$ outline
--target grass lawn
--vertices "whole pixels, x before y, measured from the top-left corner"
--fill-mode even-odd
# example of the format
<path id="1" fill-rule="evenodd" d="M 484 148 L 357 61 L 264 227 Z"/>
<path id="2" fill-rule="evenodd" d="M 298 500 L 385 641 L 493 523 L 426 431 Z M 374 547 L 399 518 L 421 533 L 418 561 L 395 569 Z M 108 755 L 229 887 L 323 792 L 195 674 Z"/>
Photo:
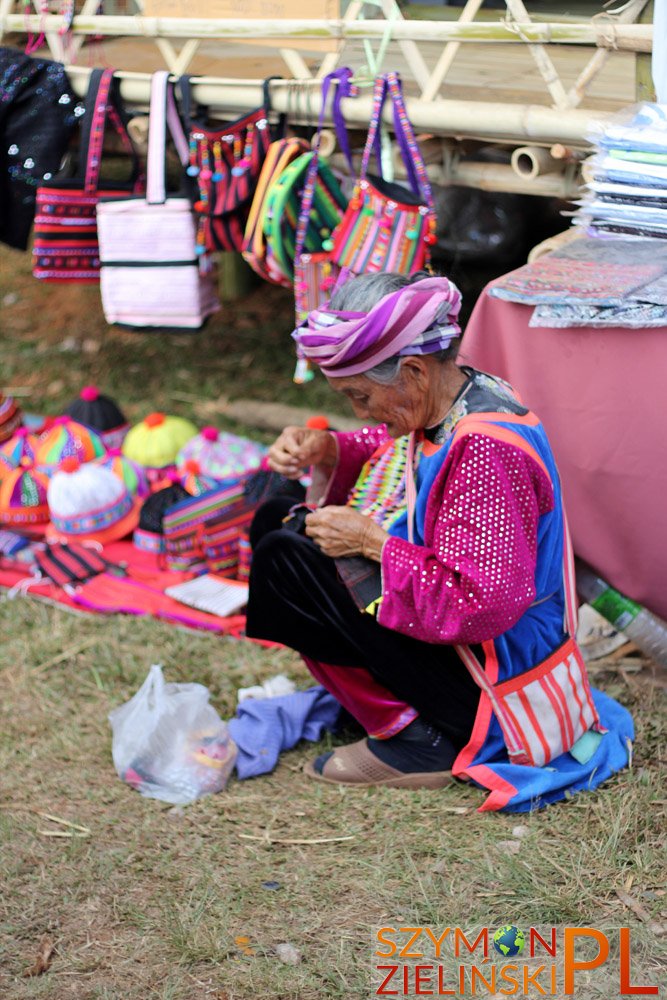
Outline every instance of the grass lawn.
<path id="1" fill-rule="evenodd" d="M 153 662 L 162 662 L 168 680 L 196 680 L 208 686 L 220 715 L 234 713 L 236 689 L 283 671 L 305 687 L 309 677 L 294 654 L 174 628 L 148 620 L 71 615 L 44 603 L 22 598 L 0 603 L 0 1000 L 215 1000 L 361 998 L 370 996 L 371 930 L 374 925 L 452 927 L 573 924 L 597 927 L 629 925 L 648 950 L 646 982 L 658 982 L 658 941 L 653 924 L 665 920 L 665 742 L 664 673 L 633 654 L 596 664 L 593 681 L 631 708 L 638 729 L 633 766 L 596 791 L 530 816 L 477 814 L 483 793 L 459 784 L 441 793 L 334 788 L 305 781 L 300 772 L 303 762 L 321 748 L 307 745 L 285 755 L 273 775 L 242 783 L 232 780 L 224 793 L 179 810 L 141 797 L 119 781 L 112 766 L 107 713 L 137 690 Z M 290 298 L 264 286 L 242 302 L 227 306 L 199 337 L 148 335 L 111 331 L 103 322 L 96 289 L 40 286 L 30 278 L 28 257 L 0 250 L 0 385 L 22 389 L 26 409 L 54 414 L 91 380 L 116 396 L 133 421 L 160 407 L 201 421 L 227 398 L 245 397 L 335 409 L 321 379 L 301 390 L 291 384 Z M 56 945 L 49 969 L 41 976 L 25 977 L 42 947 Z M 46 832 L 69 832 L 43 813 L 89 828 L 89 837 L 51 837 Z M 301 952 L 299 965 L 282 964 L 275 951 L 284 942 Z"/>

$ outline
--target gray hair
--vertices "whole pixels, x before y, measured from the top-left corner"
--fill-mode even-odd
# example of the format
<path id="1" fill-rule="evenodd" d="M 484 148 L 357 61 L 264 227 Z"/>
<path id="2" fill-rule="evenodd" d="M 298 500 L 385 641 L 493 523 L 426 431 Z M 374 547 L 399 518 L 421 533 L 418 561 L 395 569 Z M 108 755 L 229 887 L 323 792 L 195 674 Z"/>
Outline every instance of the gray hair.
<path id="1" fill-rule="evenodd" d="M 368 312 L 384 297 L 419 280 L 430 276 L 423 270 L 408 277 L 397 273 L 385 272 L 361 275 L 350 279 L 333 293 L 329 306 L 335 311 L 360 312 Z M 392 384 L 399 378 L 402 356 L 394 356 L 382 362 L 362 374 L 373 381 L 385 385 Z M 456 357 L 458 343 L 454 342 L 444 350 L 433 352 L 430 356 L 440 363 L 452 360 Z"/>

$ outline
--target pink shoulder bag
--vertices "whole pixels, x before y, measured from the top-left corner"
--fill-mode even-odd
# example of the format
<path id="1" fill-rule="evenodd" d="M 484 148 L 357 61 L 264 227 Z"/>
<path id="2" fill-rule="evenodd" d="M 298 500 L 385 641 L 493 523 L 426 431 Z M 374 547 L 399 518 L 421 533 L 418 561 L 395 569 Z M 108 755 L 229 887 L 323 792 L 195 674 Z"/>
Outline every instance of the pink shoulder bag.
<path id="1" fill-rule="evenodd" d="M 182 187 L 188 160 L 188 147 L 176 107 L 172 85 L 167 70 L 153 73 L 151 88 L 146 196 L 114 201 L 99 201 L 97 212 L 101 267 L 101 289 L 104 312 L 108 322 L 136 327 L 190 329 L 199 329 L 208 316 L 220 308 L 216 293 L 215 274 L 209 255 L 196 245 L 197 224 L 190 199 L 184 192 L 167 196 L 165 175 L 167 123 L 183 167 Z"/>

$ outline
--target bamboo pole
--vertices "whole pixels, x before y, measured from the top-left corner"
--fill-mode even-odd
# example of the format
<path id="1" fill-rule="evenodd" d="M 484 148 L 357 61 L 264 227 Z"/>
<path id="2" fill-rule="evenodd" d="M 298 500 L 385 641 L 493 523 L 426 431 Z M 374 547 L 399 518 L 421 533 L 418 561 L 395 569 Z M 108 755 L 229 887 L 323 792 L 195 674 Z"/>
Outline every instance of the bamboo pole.
<path id="1" fill-rule="evenodd" d="M 531 179 L 518 176 L 510 165 L 476 162 L 456 162 L 446 169 L 428 168 L 428 173 L 431 180 L 436 183 L 474 188 L 479 190 L 530 195 L 567 200 L 571 200 L 581 194 L 581 184 L 576 171 L 567 169 L 560 173 L 553 173 Z"/>
<path id="2" fill-rule="evenodd" d="M 549 173 L 562 172 L 563 168 L 563 161 L 556 159 L 551 155 L 550 151 L 543 147 L 534 147 L 524 146 L 514 149 L 511 156 L 511 167 L 518 176 L 526 180 L 531 180 Z"/>
<path id="3" fill-rule="evenodd" d="M 563 110 L 569 107 L 568 96 L 552 61 L 543 44 L 534 45 L 528 44 L 529 49 L 556 107 Z M 511 25 L 520 35 L 524 34 L 518 27 L 520 23 L 528 20 L 528 15 L 523 0 L 506 0 L 508 15 L 512 17 Z"/>
<path id="4" fill-rule="evenodd" d="M 436 97 L 445 78 L 459 50 L 461 41 L 447 43 L 431 75 L 428 85 L 422 94 L 422 98 L 427 101 L 432 100 Z M 480 9 L 484 0 L 468 0 L 457 23 L 461 24 L 472 23 Z"/>
<path id="5" fill-rule="evenodd" d="M 443 136 L 479 138 L 516 143 L 559 143 L 589 149 L 587 137 L 593 123 L 607 119 L 611 113 L 576 109 L 565 112 L 540 105 L 509 104 L 458 100 L 437 100 L 429 103 L 416 98 L 407 98 L 406 103 L 409 116 L 416 130 Z M 193 99 L 204 106 L 224 110 L 225 114 L 242 113 L 260 106 L 262 101 L 262 81 L 254 81 L 201 77 L 193 81 Z M 122 98 L 130 105 L 147 106 L 150 92 L 150 74 L 119 71 Z M 372 108 L 372 96 L 364 95 L 354 99 L 343 99 L 342 106 L 344 117 L 350 127 L 367 128 Z M 276 113 L 291 113 L 291 119 L 297 123 L 308 124 L 289 105 L 289 81 L 276 80 L 271 83 L 271 105 Z M 82 97 L 87 92 L 90 69 L 86 67 L 67 66 L 68 77 L 76 93 Z M 320 81 L 303 81 L 303 87 L 310 87 L 309 117 L 318 116 L 321 106 Z M 394 122 L 389 107 L 385 112 L 385 121 L 389 127 Z"/>
<path id="6" fill-rule="evenodd" d="M 571 108 L 578 106 L 582 101 L 587 89 L 604 66 L 611 50 L 610 48 L 598 48 L 580 74 L 578 78 L 568 92 L 568 96 Z M 635 0 L 635 2 L 629 3 L 616 14 L 604 14 L 599 16 L 598 21 L 605 17 L 607 22 L 613 29 L 619 24 L 636 22 L 642 13 L 648 0 Z"/>
<path id="7" fill-rule="evenodd" d="M 277 20 L 174 18 L 115 15 L 79 16 L 74 17 L 72 28 L 74 35 L 143 36 L 153 38 L 188 38 L 240 39 L 273 38 L 286 40 L 323 39 L 382 39 L 386 31 L 385 19 L 353 21 L 281 19 Z M 392 40 L 408 41 L 530 44 L 551 43 L 595 46 L 641 52 L 651 52 L 654 28 L 651 24 L 607 25 L 591 21 L 585 24 L 555 23 L 477 22 L 468 24 L 457 22 L 396 20 L 391 25 Z M 0 30 L 24 34 L 28 31 L 58 31 L 65 23 L 60 15 L 45 16 L 11 14 L 0 17 Z"/>

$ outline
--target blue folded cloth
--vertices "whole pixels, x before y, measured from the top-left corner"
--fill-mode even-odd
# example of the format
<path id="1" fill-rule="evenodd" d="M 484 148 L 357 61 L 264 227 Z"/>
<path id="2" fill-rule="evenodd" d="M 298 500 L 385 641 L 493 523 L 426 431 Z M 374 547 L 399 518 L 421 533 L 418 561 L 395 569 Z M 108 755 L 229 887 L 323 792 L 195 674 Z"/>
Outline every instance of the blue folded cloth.
<path id="1" fill-rule="evenodd" d="M 307 690 L 274 698 L 245 700 L 238 708 L 237 716 L 228 723 L 230 733 L 239 750 L 236 765 L 237 775 L 240 780 L 268 773 L 274 769 L 281 751 L 292 749 L 301 739 L 316 741 L 320 739 L 323 732 L 334 728 L 340 711 L 340 703 L 323 686 L 315 686 Z"/>

